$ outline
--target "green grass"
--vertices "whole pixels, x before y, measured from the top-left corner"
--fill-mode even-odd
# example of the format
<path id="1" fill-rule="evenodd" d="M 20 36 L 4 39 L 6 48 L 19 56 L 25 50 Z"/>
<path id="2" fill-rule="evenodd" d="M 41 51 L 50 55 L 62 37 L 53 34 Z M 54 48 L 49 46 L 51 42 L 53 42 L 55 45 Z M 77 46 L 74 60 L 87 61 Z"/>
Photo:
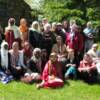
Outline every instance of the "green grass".
<path id="1" fill-rule="evenodd" d="M 61 88 L 57 89 L 38 89 L 40 90 L 36 89 L 36 88 L 35 84 L 31 85 L 29 85 L 19 82 L 12 82 L 6 85 L 4 85 L 0 83 L 0 100 L 100 100 L 100 86 L 97 84 L 93 85 L 89 85 L 85 83 L 84 83 L 81 81 L 69 81 L 69 85 L 67 84 L 65 84 L 65 86 Z"/>

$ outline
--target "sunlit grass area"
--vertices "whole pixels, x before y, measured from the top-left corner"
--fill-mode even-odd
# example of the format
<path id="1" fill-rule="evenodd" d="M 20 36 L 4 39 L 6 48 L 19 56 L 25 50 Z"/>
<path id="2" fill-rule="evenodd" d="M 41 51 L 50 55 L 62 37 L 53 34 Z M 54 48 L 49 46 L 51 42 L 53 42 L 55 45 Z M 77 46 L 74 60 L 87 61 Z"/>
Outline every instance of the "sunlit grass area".
<path id="1" fill-rule="evenodd" d="M 98 84 L 93 85 L 89 85 L 81 81 L 71 81 L 73 80 L 66 82 L 64 87 L 56 89 L 36 89 L 36 84 L 29 85 L 19 82 L 15 82 L 15 81 L 10 83 L 6 85 L 0 84 L 0 100 L 100 100 L 100 85 Z"/>

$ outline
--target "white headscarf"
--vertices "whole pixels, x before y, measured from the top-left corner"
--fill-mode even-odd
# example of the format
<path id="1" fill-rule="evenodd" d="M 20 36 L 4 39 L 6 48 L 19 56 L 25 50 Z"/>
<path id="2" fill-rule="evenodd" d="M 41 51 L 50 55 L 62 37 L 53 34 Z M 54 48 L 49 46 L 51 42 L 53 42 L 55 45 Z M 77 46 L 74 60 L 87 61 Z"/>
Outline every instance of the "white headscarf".
<path id="1" fill-rule="evenodd" d="M 42 71 L 41 66 L 42 64 L 41 55 L 39 55 L 39 58 L 36 58 L 35 54 L 38 52 L 42 53 L 41 52 L 41 49 L 39 48 L 35 48 L 33 52 L 32 60 L 35 62 L 37 67 L 40 72 Z"/>
<path id="2" fill-rule="evenodd" d="M 35 48 L 33 52 L 33 54 L 32 58 L 34 62 L 39 62 L 41 60 L 41 56 L 38 58 L 35 57 L 35 55 L 38 51 L 39 52 L 41 53 L 41 49 L 39 48 Z"/>
<path id="3" fill-rule="evenodd" d="M 3 41 L 1 45 L 1 66 L 5 69 L 9 68 L 8 67 L 8 49 L 7 51 L 4 47 L 6 44 L 8 47 L 8 43 L 4 41 Z"/>

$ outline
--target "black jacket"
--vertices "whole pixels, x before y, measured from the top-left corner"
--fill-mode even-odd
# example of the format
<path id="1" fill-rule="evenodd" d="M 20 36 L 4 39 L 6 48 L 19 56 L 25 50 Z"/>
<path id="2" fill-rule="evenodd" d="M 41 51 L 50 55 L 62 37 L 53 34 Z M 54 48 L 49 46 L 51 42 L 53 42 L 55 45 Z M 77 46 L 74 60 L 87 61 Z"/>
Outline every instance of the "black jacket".
<path id="1" fill-rule="evenodd" d="M 37 48 L 35 47 L 41 48 L 42 40 L 42 35 L 38 32 L 34 30 L 29 30 L 29 42 L 33 48 Z"/>

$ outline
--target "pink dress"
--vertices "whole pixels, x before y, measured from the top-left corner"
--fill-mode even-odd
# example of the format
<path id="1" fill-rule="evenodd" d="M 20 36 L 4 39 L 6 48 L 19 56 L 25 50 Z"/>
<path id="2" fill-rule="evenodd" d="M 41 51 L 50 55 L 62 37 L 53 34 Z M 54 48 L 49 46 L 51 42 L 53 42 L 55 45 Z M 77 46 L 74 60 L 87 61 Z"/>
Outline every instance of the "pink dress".
<path id="1" fill-rule="evenodd" d="M 57 87 L 62 87 L 64 84 L 63 80 L 61 79 L 59 75 L 61 74 L 58 73 L 59 71 L 58 72 L 56 68 L 59 66 L 55 66 L 58 64 L 52 64 L 50 63 L 52 62 L 48 61 L 44 69 L 42 76 L 42 80 L 44 80 L 45 81 L 43 86 L 46 87 L 56 88 Z M 60 67 L 61 67 L 61 66 L 60 65 Z"/>

